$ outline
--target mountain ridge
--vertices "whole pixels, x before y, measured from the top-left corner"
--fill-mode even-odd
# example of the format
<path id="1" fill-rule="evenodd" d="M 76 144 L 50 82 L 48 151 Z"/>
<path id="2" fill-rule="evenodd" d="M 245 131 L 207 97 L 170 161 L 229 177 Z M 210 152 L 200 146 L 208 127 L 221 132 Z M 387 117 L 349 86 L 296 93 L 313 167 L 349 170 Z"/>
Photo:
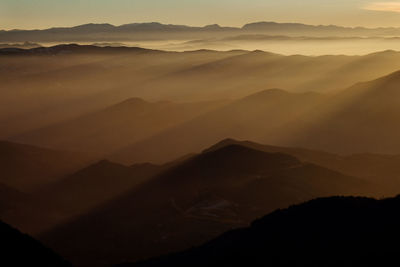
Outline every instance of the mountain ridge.
<path id="1" fill-rule="evenodd" d="M 62 122 L 16 136 L 12 139 L 19 142 L 29 143 L 41 146 L 52 147 L 60 149 L 72 149 L 78 151 L 88 151 L 100 157 L 104 157 L 112 151 L 118 150 L 126 144 L 134 143 L 148 136 L 156 135 L 159 132 L 205 113 L 218 107 L 224 103 L 224 101 L 205 101 L 182 103 L 166 101 L 147 101 L 142 98 L 133 97 L 109 106 L 105 108 Z M 148 162 L 146 160 L 138 162 Z M 129 162 L 130 165 L 135 162 Z"/>
<path id="2" fill-rule="evenodd" d="M 245 226 L 252 220 L 268 212 L 296 203 L 301 200 L 308 200 L 317 196 L 344 195 L 368 192 L 370 184 L 358 178 L 345 175 L 338 172 L 309 163 L 302 163 L 293 156 L 280 153 L 269 153 L 238 145 L 229 145 L 216 150 L 202 153 L 188 158 L 138 186 L 124 195 L 112 200 L 93 211 L 41 235 L 41 240 L 75 263 L 106 262 L 113 264 L 117 258 L 133 258 L 137 260 L 180 250 L 203 242 L 226 230 Z M 81 254 L 90 247 L 91 252 Z M 112 248 L 118 246 L 118 251 Z M 129 254 L 134 249 L 135 254 Z"/>
<path id="3" fill-rule="evenodd" d="M 39 188 L 48 183 L 56 180 L 68 174 L 81 168 L 92 161 L 95 158 L 88 154 L 44 148 L 36 146 L 6 141 L 0 141 L 0 169 L 2 173 L 2 178 L 0 181 L 21 191 L 30 191 Z"/>

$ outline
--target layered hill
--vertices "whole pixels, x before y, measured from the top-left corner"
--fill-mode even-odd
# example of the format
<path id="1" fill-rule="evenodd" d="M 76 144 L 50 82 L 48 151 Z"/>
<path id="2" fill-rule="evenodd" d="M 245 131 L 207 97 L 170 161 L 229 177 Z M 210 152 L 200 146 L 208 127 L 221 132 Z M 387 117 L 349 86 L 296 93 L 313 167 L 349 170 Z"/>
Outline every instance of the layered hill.
<path id="1" fill-rule="evenodd" d="M 314 150 L 297 147 L 288 147 L 265 145 L 248 141 L 240 141 L 232 139 L 226 139 L 205 150 L 208 151 L 216 150 L 227 145 L 239 145 L 266 152 L 273 153 L 284 153 L 296 157 L 301 161 L 315 164 L 344 174 L 361 178 L 375 184 L 374 195 L 378 197 L 387 196 L 393 196 L 397 195 L 400 189 L 400 155 L 390 155 L 365 153 L 346 155 L 341 155 L 318 150 Z"/>
<path id="2" fill-rule="evenodd" d="M 260 143 L 266 143 L 278 146 L 301 147 L 332 152 L 338 154 L 398 154 L 400 150 L 400 144 L 397 137 L 400 131 L 399 126 L 399 95 L 398 84 L 400 84 L 399 73 L 395 72 L 387 76 L 368 82 L 359 83 L 336 94 L 326 95 L 321 95 L 313 93 L 291 93 L 281 90 L 266 90 L 235 101 L 219 109 L 212 111 L 171 129 L 125 148 L 114 155 L 115 159 L 134 162 L 142 157 L 149 161 L 161 162 L 191 152 L 196 152 L 219 140 L 230 137 L 243 140 L 250 140 Z M 135 150 L 145 150 L 147 154 L 138 155 Z M 156 149 L 162 148 L 160 154 Z"/>
<path id="3" fill-rule="evenodd" d="M 3 83 L 7 83 L 7 87 L 1 92 L 0 111 L 0 137 L 10 137 L 58 123 L 67 121 L 99 111 L 134 97 L 144 97 L 153 103 L 166 100 L 175 100 L 175 102 L 197 102 L 210 99 L 190 97 L 179 98 L 163 97 L 171 86 L 162 81 L 167 73 L 173 72 L 196 65 L 242 53 L 241 51 L 225 52 L 200 51 L 195 53 L 170 53 L 134 48 L 123 48 L 70 45 L 61 45 L 53 47 L 28 50 L 18 50 L 13 56 L 8 49 L 4 51 L 0 65 L 0 79 Z M 147 91 L 144 84 L 160 79 L 159 83 Z M 154 91 L 148 99 L 146 94 L 139 91 L 148 93 Z"/>
<path id="4" fill-rule="evenodd" d="M 84 213 L 126 192 L 131 190 L 137 185 L 156 175 L 167 167 L 149 164 L 139 164 L 131 166 L 126 166 L 104 160 L 87 167 L 71 175 L 56 183 L 50 185 L 37 192 L 44 199 L 50 199 L 55 203 L 59 204 L 61 209 L 63 209 L 70 213 L 69 216 Z"/>
<path id="5" fill-rule="evenodd" d="M 111 153 L 125 146 L 154 135 L 164 130 L 191 119 L 218 107 L 224 103 L 216 101 L 210 102 L 185 103 L 159 102 L 148 102 L 138 98 L 131 98 L 122 102 L 99 111 L 34 131 L 16 137 L 13 139 L 23 142 L 37 145 L 62 149 L 67 149 L 81 151 L 89 151 L 93 153 L 102 155 Z"/>
<path id="6" fill-rule="evenodd" d="M 76 217 L 91 211 L 107 202 L 124 194 L 167 168 L 168 166 L 158 166 L 150 164 L 139 164 L 131 166 L 125 166 L 104 160 L 91 165 L 63 178 L 48 184 L 29 194 L 23 194 L 9 187 L 0 187 L 2 194 L 0 198 L 0 216 L 2 220 L 16 226 L 20 229 L 36 236 L 42 232 L 47 231 L 56 225 L 61 224 Z"/>
<path id="7" fill-rule="evenodd" d="M 0 81 L 8 86 L 0 92 L 0 138 L 10 138 L 45 127 L 67 121 L 99 111 L 133 97 L 145 99 L 151 102 L 168 101 L 187 103 L 225 99 L 238 99 L 268 88 L 281 88 L 293 92 L 316 91 L 320 92 L 333 91 L 350 86 L 357 82 L 374 79 L 400 69 L 400 54 L 392 50 L 363 56 L 322 56 L 318 57 L 300 56 L 285 56 L 259 51 L 252 52 L 239 50 L 224 52 L 202 50 L 183 53 L 156 51 L 137 48 L 84 46 L 76 45 L 62 45 L 53 47 L 28 50 L 2 50 L 0 65 Z"/>
<path id="8" fill-rule="evenodd" d="M 278 210 L 252 223 L 251 227 L 241 229 L 228 232 L 213 240 L 199 247 L 180 253 L 145 262 L 134 264 L 124 264 L 120 266 L 264 266 L 376 266 L 380 265 L 387 266 L 398 264 L 399 260 L 397 256 L 397 241 L 400 236 L 398 225 L 400 218 L 398 212 L 400 198 L 378 200 L 365 198 L 344 197 L 335 197 L 333 198 L 318 199 L 283 210 Z"/>
<path id="9" fill-rule="evenodd" d="M 303 118 L 324 102 L 326 97 L 322 95 L 314 93 L 290 93 L 286 91 L 277 89 L 272 89 L 259 92 L 241 99 L 182 124 L 155 135 L 135 144 L 128 146 L 111 156 L 113 159 L 125 162 L 134 162 L 141 161 L 159 162 L 168 161 L 188 153 L 197 152 L 209 145 L 217 142 L 228 137 L 239 139 L 244 139 L 262 142 L 267 139 L 269 143 L 283 143 L 284 137 L 288 134 L 285 130 L 289 127 L 293 127 L 301 125 Z"/>
<path id="10" fill-rule="evenodd" d="M 22 144 L 4 141 L 0 141 L 0 182 L 19 190 L 24 191 L 31 191 L 62 178 L 66 175 L 73 173 L 91 162 L 91 156 L 71 152 L 59 151 Z"/>
<path id="11" fill-rule="evenodd" d="M 254 219 L 273 210 L 322 196 L 362 194 L 368 194 L 371 188 L 369 183 L 313 164 L 303 163 L 289 155 L 277 153 L 269 153 L 238 145 L 228 145 L 215 150 L 209 151 L 187 159 L 137 187 L 124 195 L 111 201 L 91 212 L 42 235 L 41 239 L 48 245 L 75 263 L 109 264 L 118 262 L 122 258 L 133 261 L 184 249 L 202 243 L 229 229 L 245 226 Z"/>

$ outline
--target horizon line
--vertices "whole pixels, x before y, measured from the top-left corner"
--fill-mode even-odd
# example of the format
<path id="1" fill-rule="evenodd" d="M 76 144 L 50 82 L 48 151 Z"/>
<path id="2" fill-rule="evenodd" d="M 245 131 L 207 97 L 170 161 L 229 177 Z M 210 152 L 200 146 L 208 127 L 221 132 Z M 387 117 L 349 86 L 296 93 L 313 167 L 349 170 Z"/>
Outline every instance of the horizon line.
<path id="1" fill-rule="evenodd" d="M 157 21 L 139 22 L 135 22 L 120 24 L 114 24 L 106 22 L 90 22 L 81 24 L 77 24 L 69 26 L 56 26 L 41 28 L 36 28 L 26 29 L 20 28 L 0 29 L 0 32 L 25 31 L 40 31 L 54 29 L 65 29 L 72 28 L 89 25 L 109 25 L 115 27 L 119 27 L 127 25 L 142 24 L 157 24 L 169 26 L 182 26 L 192 28 L 204 28 L 208 26 L 217 26 L 221 28 L 226 28 L 243 29 L 247 25 L 261 23 L 287 24 L 293 24 L 309 26 L 318 27 L 335 27 L 347 29 L 367 29 L 371 30 L 380 29 L 400 29 L 400 26 L 375 27 L 357 26 L 348 26 L 336 24 L 311 24 L 299 22 L 281 22 L 265 20 L 258 21 L 250 22 L 246 23 L 241 26 L 236 26 L 222 25 L 218 23 L 215 23 L 199 25 L 182 24 L 166 23 Z"/>

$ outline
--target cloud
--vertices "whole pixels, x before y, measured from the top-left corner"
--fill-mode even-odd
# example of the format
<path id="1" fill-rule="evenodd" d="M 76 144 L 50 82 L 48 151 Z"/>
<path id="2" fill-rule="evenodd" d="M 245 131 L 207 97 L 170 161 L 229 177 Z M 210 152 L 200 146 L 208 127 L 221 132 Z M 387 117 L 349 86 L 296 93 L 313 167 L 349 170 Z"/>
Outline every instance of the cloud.
<path id="1" fill-rule="evenodd" d="M 377 2 L 371 3 L 364 7 L 365 10 L 377 11 L 390 12 L 395 12 L 400 13 L 400 2 L 395 2 L 391 1 L 393 2 Z"/>

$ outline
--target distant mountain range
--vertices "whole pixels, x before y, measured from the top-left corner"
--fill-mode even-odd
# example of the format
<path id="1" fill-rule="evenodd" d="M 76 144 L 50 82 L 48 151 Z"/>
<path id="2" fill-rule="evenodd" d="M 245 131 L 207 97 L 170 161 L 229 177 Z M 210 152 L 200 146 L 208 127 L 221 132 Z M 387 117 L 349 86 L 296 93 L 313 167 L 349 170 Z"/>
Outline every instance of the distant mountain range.
<path id="1" fill-rule="evenodd" d="M 180 25 L 164 24 L 153 22 L 151 23 L 135 23 L 116 26 L 109 24 L 86 24 L 73 27 L 63 27 L 40 30 L 18 30 L 0 31 L 0 42 L 21 42 L 25 41 L 42 42 L 90 41 L 117 41 L 150 40 L 177 39 L 193 39 L 203 37 L 228 36 L 234 34 L 255 33 L 279 35 L 300 36 L 394 36 L 400 35 L 400 28 L 368 28 L 358 27 L 354 28 L 329 25 L 318 25 L 318 26 L 294 23 L 259 22 L 247 24 L 242 27 L 222 27 L 216 24 L 199 27 Z"/>

